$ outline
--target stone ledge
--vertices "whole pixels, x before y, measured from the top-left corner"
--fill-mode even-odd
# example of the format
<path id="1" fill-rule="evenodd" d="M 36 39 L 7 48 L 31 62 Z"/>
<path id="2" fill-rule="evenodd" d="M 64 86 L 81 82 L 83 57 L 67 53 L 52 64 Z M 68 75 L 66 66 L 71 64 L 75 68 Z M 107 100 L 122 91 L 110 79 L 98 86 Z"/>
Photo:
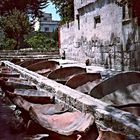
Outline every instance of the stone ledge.
<path id="1" fill-rule="evenodd" d="M 1 55 L 0 53 L 0 60 L 4 60 L 17 59 L 51 59 L 49 58 L 57 59 L 61 57 L 58 55 Z"/>
<path id="2" fill-rule="evenodd" d="M 105 130 L 112 131 L 123 134 L 127 135 L 130 134 L 140 137 L 140 117 L 137 117 L 131 114 L 112 107 L 101 101 L 77 91 L 70 88 L 66 86 L 60 84 L 47 78 L 40 75 L 34 72 L 30 71 L 26 69 L 16 65 L 8 61 L 3 61 L 6 65 L 19 72 L 22 76 L 27 78 L 32 81 L 40 87 L 50 92 L 55 95 L 57 101 L 63 102 L 71 107 L 75 108 L 83 112 L 90 112 L 94 115 L 96 122 L 96 123 L 100 128 Z"/>

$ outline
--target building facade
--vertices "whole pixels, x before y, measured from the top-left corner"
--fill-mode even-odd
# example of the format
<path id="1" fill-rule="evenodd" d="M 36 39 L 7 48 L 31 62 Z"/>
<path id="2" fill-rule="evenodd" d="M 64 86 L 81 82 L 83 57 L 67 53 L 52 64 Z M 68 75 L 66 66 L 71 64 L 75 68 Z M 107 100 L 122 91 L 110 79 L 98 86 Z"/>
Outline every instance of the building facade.
<path id="1" fill-rule="evenodd" d="M 61 47 L 60 52 L 64 51 L 66 59 L 72 59 L 85 62 L 88 58 L 91 64 L 101 65 L 106 67 L 115 69 L 120 70 L 139 70 L 140 68 L 140 12 L 139 8 L 140 2 L 139 0 L 74 0 L 75 13 L 75 17 L 74 21 L 68 24 L 61 26 L 60 31 L 60 41 Z"/>
<path id="2" fill-rule="evenodd" d="M 42 32 L 51 32 L 56 31 L 54 30 L 58 27 L 59 21 L 56 21 L 52 20 L 52 14 L 50 13 L 43 13 L 41 18 L 39 20 L 39 30 Z"/>

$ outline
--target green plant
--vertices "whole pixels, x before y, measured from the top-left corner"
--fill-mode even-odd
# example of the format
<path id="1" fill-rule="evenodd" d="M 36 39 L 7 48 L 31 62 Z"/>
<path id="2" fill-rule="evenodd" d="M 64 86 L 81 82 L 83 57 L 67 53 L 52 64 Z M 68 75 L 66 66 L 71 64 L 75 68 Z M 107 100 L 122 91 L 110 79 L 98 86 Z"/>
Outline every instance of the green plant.
<path id="1" fill-rule="evenodd" d="M 1 0 L 0 3 L 0 15 L 3 16 L 4 14 L 4 17 L 6 13 L 6 15 L 9 14 L 7 15 L 11 14 L 11 10 L 12 12 L 15 8 L 16 9 L 24 13 L 27 13 L 25 14 L 30 16 L 30 18 L 35 19 L 35 17 L 39 17 L 41 14 L 41 10 L 46 7 L 47 7 L 48 3 L 48 0 Z"/>
<path id="2" fill-rule="evenodd" d="M 12 39 L 16 41 L 16 45 L 15 45 L 14 49 L 18 49 L 23 47 L 24 41 L 24 35 L 27 35 L 31 30 L 31 28 L 29 20 L 26 14 L 16 9 L 14 9 L 9 15 L 3 16 L 0 18 L 0 27 L 1 27 L 3 32 L 4 32 L 6 38 L 8 38 Z"/>
<path id="3" fill-rule="evenodd" d="M 57 31 L 55 31 L 51 33 L 35 32 L 29 35 L 26 39 L 26 43 L 30 45 L 32 48 L 37 49 L 45 49 L 49 50 L 53 49 L 57 49 L 58 45 L 57 35 Z"/>
<path id="4" fill-rule="evenodd" d="M 55 6 L 57 10 L 57 11 L 59 14 L 61 18 L 61 24 L 63 24 L 74 20 L 74 0 L 50 0 Z"/>
<path id="5" fill-rule="evenodd" d="M 0 42 L 0 50 L 4 50 L 2 49 L 6 50 L 7 48 L 7 50 L 14 49 L 15 45 L 16 45 L 16 41 L 14 39 L 6 38 L 2 38 Z"/>

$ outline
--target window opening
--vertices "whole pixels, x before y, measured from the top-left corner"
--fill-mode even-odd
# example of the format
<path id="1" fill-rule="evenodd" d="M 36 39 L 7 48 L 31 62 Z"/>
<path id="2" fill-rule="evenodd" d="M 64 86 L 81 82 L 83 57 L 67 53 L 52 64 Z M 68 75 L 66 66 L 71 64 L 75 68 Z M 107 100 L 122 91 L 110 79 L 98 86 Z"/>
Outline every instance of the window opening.
<path id="1" fill-rule="evenodd" d="M 49 28 L 47 26 L 45 29 L 45 32 L 48 32 L 49 30 Z"/>
<path id="2" fill-rule="evenodd" d="M 101 19 L 100 16 L 96 16 L 95 18 L 94 16 L 94 22 L 95 26 L 94 26 L 96 29 L 97 24 L 101 23 Z"/>
<path id="3" fill-rule="evenodd" d="M 76 15 L 76 18 L 78 22 L 78 30 L 80 30 L 80 19 L 79 15 Z"/>

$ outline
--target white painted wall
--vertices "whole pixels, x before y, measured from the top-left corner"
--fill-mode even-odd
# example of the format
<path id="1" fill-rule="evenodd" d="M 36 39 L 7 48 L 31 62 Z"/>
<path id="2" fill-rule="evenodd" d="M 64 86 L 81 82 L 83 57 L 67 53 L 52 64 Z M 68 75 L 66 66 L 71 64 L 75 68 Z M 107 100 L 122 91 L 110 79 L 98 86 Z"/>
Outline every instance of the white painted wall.
<path id="1" fill-rule="evenodd" d="M 59 21 L 53 21 L 52 18 L 52 14 L 50 13 L 43 13 L 43 18 L 42 16 L 39 20 L 39 30 L 43 32 L 51 32 L 56 31 L 54 30 L 58 27 Z M 46 30 L 47 29 L 49 30 Z"/>
<path id="2" fill-rule="evenodd" d="M 75 11 L 75 20 L 71 23 L 69 23 L 69 26 L 65 25 L 62 26 L 60 30 L 61 45 L 61 49 L 65 51 L 66 58 L 68 59 L 72 59 L 84 62 L 89 58 L 92 64 L 105 65 L 110 65 L 108 66 L 112 68 L 112 67 L 116 69 L 116 64 L 121 70 L 122 61 L 124 61 L 124 65 L 128 66 L 130 62 L 131 58 L 130 54 L 128 54 L 126 45 L 128 41 L 128 38 L 129 34 L 134 34 L 134 29 L 138 28 L 133 26 L 134 25 L 131 20 L 123 25 L 122 16 L 122 7 L 115 3 L 115 0 L 89 0 L 87 1 L 83 0 L 83 3 L 81 3 L 81 0 L 75 0 L 75 7 L 74 5 Z M 96 29 L 95 26 L 95 20 L 94 18 L 98 16 L 100 16 L 101 22 L 101 23 L 96 24 Z M 138 33 L 136 30 L 136 34 L 131 38 L 134 42 L 138 42 Z M 80 20 L 80 30 L 78 29 L 78 25 L 77 14 L 79 14 Z M 135 48 L 135 47 L 131 45 L 130 48 Z M 123 51 L 123 55 L 121 51 Z"/>

